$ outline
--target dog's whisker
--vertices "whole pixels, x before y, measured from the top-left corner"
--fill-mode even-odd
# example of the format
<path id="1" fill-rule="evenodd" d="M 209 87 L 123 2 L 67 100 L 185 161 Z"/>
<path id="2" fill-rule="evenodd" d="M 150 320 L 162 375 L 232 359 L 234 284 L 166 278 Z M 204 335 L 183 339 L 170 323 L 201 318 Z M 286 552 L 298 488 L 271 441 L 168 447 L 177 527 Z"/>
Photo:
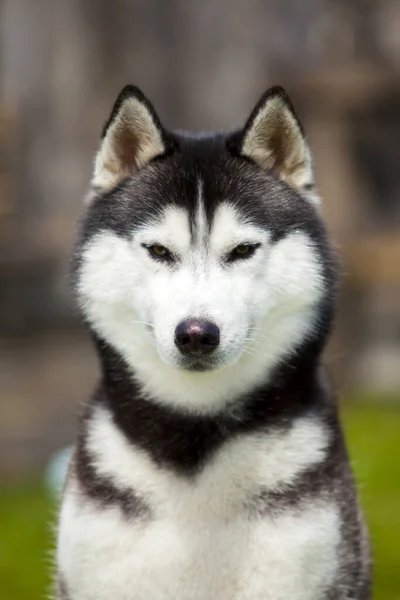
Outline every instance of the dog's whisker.
<path id="1" fill-rule="evenodd" d="M 133 320 L 135 321 L 131 321 L 131 324 L 142 324 L 147 326 L 153 329 L 154 329 L 154 325 L 148 322 L 137 320 Z"/>

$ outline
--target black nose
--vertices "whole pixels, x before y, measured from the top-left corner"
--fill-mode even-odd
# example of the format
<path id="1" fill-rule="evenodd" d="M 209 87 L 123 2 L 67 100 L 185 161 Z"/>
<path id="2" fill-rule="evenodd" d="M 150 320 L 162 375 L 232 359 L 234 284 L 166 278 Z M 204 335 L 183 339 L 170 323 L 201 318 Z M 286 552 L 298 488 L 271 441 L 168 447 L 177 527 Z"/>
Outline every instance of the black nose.
<path id="1" fill-rule="evenodd" d="M 219 328 L 213 323 L 209 321 L 195 320 L 186 320 L 179 323 L 175 331 L 175 343 L 181 352 L 185 354 L 208 354 L 215 350 L 219 344 L 220 338 Z"/>

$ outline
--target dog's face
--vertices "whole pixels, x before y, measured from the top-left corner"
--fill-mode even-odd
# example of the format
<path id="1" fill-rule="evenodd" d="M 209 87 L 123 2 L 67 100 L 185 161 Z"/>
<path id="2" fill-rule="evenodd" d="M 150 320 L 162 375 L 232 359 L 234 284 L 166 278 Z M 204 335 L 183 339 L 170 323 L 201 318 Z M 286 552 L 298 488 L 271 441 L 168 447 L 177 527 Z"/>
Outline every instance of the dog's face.
<path id="1" fill-rule="evenodd" d="M 332 288 L 328 249 L 316 206 L 308 148 L 290 103 L 281 90 L 272 90 L 261 100 L 243 130 L 235 134 L 195 138 L 166 134 L 148 101 L 135 89 L 127 88 L 118 100 L 106 129 L 95 167 L 94 190 L 84 222 L 83 238 L 79 246 L 76 277 L 78 296 L 84 315 L 98 336 L 113 346 L 131 367 L 143 388 L 153 395 L 180 404 L 185 403 L 189 394 L 197 410 L 212 397 L 216 408 L 229 396 L 229 390 L 245 388 L 250 377 L 255 385 L 281 360 L 290 354 L 321 326 L 321 308 Z"/>

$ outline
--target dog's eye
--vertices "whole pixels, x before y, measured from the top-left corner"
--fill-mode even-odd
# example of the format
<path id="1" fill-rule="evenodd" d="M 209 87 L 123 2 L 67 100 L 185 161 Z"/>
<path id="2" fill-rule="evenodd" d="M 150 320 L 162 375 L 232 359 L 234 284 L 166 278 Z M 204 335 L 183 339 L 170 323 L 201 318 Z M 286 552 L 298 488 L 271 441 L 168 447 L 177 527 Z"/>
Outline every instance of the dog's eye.
<path id="1" fill-rule="evenodd" d="M 158 257 L 164 257 L 168 254 L 168 250 L 163 246 L 159 245 L 153 245 L 149 247 L 149 249 L 150 253 L 157 256 Z"/>
<path id="2" fill-rule="evenodd" d="M 250 245 L 240 245 L 235 248 L 233 252 L 234 252 L 234 254 L 241 256 L 247 255 L 251 252 L 252 248 Z"/>
<path id="3" fill-rule="evenodd" d="M 161 245 L 157 244 L 152 244 L 154 245 L 146 246 L 146 247 L 151 257 L 157 259 L 162 260 L 169 261 L 173 260 L 173 257 L 171 253 L 168 249 Z"/>
<path id="4" fill-rule="evenodd" d="M 241 244 L 234 248 L 228 255 L 227 260 L 230 262 L 241 259 L 246 259 L 251 257 L 255 252 L 259 245 L 260 244 Z"/>

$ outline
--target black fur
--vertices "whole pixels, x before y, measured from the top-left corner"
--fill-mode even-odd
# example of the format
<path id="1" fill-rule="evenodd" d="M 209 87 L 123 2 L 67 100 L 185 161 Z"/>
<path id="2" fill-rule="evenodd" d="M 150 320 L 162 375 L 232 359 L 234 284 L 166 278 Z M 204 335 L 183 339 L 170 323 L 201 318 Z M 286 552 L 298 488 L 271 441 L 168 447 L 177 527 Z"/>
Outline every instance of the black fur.
<path id="1" fill-rule="evenodd" d="M 63 576 L 59 572 L 58 576 L 57 585 L 57 599 L 60 600 L 70 600 L 70 596 L 68 590 L 67 585 Z"/>

